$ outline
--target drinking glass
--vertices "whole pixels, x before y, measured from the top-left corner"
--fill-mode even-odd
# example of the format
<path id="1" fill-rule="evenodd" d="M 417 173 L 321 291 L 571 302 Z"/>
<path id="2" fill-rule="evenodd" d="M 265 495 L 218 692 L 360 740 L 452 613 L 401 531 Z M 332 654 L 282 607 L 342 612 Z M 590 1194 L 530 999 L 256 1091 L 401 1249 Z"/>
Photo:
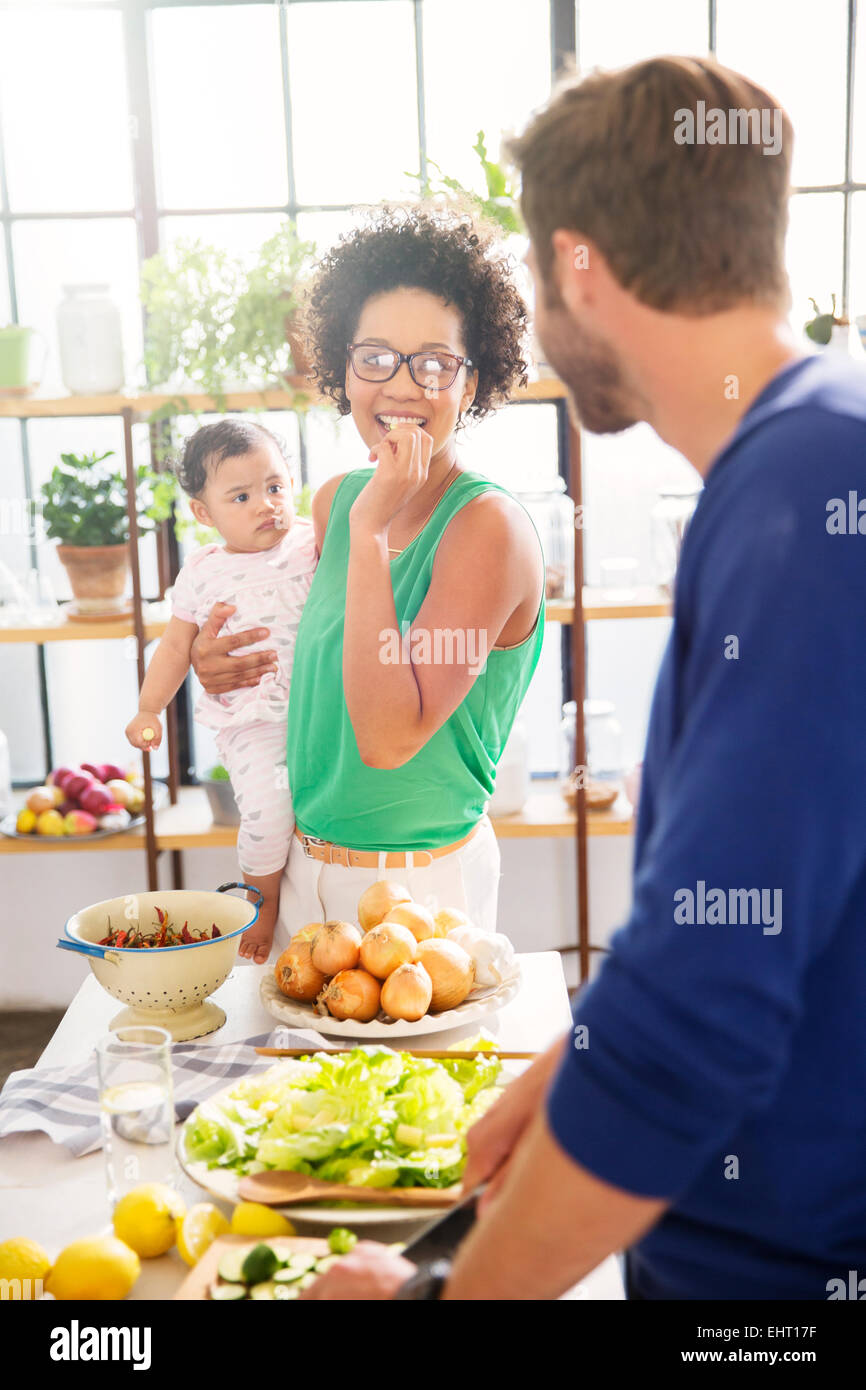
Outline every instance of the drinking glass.
<path id="1" fill-rule="evenodd" d="M 101 1127 L 105 1157 L 109 1202 L 112 1210 L 121 1197 L 142 1183 L 159 1182 L 174 1186 L 177 1177 L 173 1142 L 174 1109 L 171 1061 L 171 1036 L 164 1028 L 140 1026 L 122 1028 L 103 1037 L 96 1045 Z"/>

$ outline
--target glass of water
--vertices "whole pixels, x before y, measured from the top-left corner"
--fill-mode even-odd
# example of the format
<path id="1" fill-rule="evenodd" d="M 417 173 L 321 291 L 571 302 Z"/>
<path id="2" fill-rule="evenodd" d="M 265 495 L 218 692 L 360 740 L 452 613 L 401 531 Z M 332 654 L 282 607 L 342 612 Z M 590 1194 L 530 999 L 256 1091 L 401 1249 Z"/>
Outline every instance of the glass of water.
<path id="1" fill-rule="evenodd" d="M 175 1185 L 177 1177 L 173 1142 L 174 1109 L 171 1061 L 171 1036 L 165 1029 L 147 1026 L 122 1028 L 101 1039 L 96 1046 L 101 1126 L 106 1165 L 109 1203 L 112 1210 L 121 1197 L 142 1183 L 159 1182 Z"/>

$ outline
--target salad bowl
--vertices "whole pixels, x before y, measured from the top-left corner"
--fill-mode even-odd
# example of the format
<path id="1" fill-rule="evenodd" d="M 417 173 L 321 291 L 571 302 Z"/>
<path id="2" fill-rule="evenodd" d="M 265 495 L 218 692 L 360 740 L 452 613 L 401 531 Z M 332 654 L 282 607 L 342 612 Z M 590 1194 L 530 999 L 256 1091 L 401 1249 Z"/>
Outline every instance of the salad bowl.
<path id="1" fill-rule="evenodd" d="M 57 942 L 59 948 L 85 955 L 97 980 L 106 991 L 127 1006 L 111 1020 L 111 1029 L 136 1025 L 160 1026 L 167 1029 L 174 1041 L 189 1041 L 220 1029 L 226 1018 L 224 1010 L 207 998 L 226 980 L 235 962 L 241 935 L 256 921 L 263 896 L 258 889 L 242 883 L 225 883 L 214 891 L 165 890 L 137 893 L 96 903 L 77 911 L 65 924 L 65 937 Z M 119 928 L 136 928 L 140 935 L 151 936 L 164 918 L 173 925 L 172 941 L 186 924 L 188 935 L 206 937 L 153 948 L 104 944 L 104 937 L 117 934 Z M 256 895 L 256 904 L 226 895 L 235 887 Z M 218 936 L 210 935 L 215 925 Z"/>

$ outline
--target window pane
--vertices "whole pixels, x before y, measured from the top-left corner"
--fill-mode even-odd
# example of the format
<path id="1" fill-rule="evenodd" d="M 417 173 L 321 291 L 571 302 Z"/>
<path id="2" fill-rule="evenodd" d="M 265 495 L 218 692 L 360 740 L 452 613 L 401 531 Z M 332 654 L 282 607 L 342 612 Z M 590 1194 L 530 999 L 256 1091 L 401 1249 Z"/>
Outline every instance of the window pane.
<path id="1" fill-rule="evenodd" d="M 78 283 L 106 283 L 121 312 L 127 385 L 143 383 L 142 356 L 142 329 L 135 225 L 131 219 L 56 221 L 28 221 L 12 225 L 20 321 L 38 328 L 48 340 L 49 352 L 42 384 L 43 393 L 66 393 L 61 378 L 56 326 L 56 309 L 63 298 L 62 285 Z"/>
<path id="2" fill-rule="evenodd" d="M 158 175 L 161 205 L 175 208 L 286 204 L 288 197 L 285 128 L 277 5 L 212 6 L 155 10 L 151 19 L 155 122 L 157 129 Z"/>
<path id="3" fill-rule="evenodd" d="M 277 212 L 264 214 L 245 213 L 210 215 L 168 216 L 160 219 L 160 246 L 165 247 L 178 238 L 197 239 L 243 257 L 253 257 L 267 239 L 277 232 L 285 217 Z"/>
<path id="4" fill-rule="evenodd" d="M 866 191 L 852 195 L 852 226 L 849 298 L 851 319 L 860 319 L 859 327 L 864 348 L 866 350 Z"/>
<path id="5" fill-rule="evenodd" d="M 99 211 L 131 208 L 133 203 L 130 138 L 121 17 L 119 11 L 45 12 L 0 11 L 0 90 L 2 94 L 10 204 L 13 210 L 42 211 Z"/>
<path id="6" fill-rule="evenodd" d="M 445 173 L 478 192 L 485 188 L 481 167 L 473 150 L 478 130 L 484 129 L 489 157 L 497 159 L 502 132 L 522 130 L 534 108 L 542 104 L 550 91 L 550 13 L 548 0 L 503 0 L 497 5 L 494 23 L 488 5 L 468 5 L 461 0 L 438 0 L 424 5 L 424 72 L 426 111 L 427 153 Z M 417 154 L 407 168 L 417 169 Z"/>
<path id="7" fill-rule="evenodd" d="M 855 181 L 866 183 L 866 8 L 862 4 L 859 9 L 855 51 L 854 128 L 853 153 L 853 176 Z"/>
<path id="8" fill-rule="evenodd" d="M 831 309 L 831 293 L 836 295 L 837 307 L 841 307 L 842 272 L 843 196 L 839 194 L 800 194 L 791 198 L 789 230 L 786 249 L 786 259 L 792 294 L 791 322 L 796 332 L 802 333 L 804 323 L 815 315 L 809 297 L 815 298 L 823 312 Z M 809 346 L 809 340 L 803 337 L 803 346 Z"/>
<path id="9" fill-rule="evenodd" d="M 0 237 L 0 325 L 7 325 L 11 319 L 8 274 L 4 240 Z"/>
<path id="10" fill-rule="evenodd" d="M 702 55 L 708 50 L 708 6 L 705 0 L 666 0 L 663 5 L 649 4 L 644 0 L 577 0 L 577 9 L 579 61 L 582 71 L 597 66 L 608 68 L 623 66 L 651 57 L 670 53 Z"/>
<path id="11" fill-rule="evenodd" d="M 294 163 L 298 202 L 329 204 L 377 201 L 382 198 L 405 196 L 413 187 L 404 172 L 418 169 L 416 69 L 413 10 L 408 0 L 325 0 L 321 3 L 292 3 L 287 10 L 290 91 L 292 100 Z"/>
<path id="12" fill-rule="evenodd" d="M 819 11 L 805 23 L 792 22 L 793 14 L 788 0 L 763 0 L 758 23 L 754 0 L 718 0 L 718 60 L 738 70 L 767 89 L 786 108 L 795 128 L 792 182 L 799 185 L 828 184 L 844 179 L 845 97 L 847 0 L 823 0 Z"/>
<path id="13" fill-rule="evenodd" d="M 343 211 L 299 212 L 297 218 L 298 232 L 302 239 L 311 240 L 315 243 L 319 256 L 338 242 L 341 235 L 358 225 L 361 219 L 360 213 L 351 209 Z"/>

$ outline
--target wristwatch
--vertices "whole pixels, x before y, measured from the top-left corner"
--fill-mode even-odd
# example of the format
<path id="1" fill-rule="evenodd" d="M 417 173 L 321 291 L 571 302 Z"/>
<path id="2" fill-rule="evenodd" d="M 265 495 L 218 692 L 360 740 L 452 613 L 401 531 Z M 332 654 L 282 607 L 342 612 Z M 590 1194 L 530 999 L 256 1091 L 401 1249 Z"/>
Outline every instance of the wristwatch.
<path id="1" fill-rule="evenodd" d="M 411 1301 L 437 1301 L 451 1272 L 451 1262 L 446 1259 L 436 1259 L 432 1263 L 419 1265 L 415 1273 L 402 1285 L 398 1289 L 394 1296 L 394 1300 Z"/>

